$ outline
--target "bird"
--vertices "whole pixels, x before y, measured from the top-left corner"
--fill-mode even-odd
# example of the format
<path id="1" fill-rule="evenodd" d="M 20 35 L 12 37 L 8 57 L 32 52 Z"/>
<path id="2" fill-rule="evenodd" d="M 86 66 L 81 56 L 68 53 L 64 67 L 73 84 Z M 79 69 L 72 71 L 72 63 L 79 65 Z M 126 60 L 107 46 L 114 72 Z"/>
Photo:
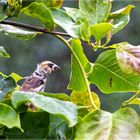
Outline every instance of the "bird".
<path id="1" fill-rule="evenodd" d="M 28 76 L 24 78 L 25 80 L 22 85 L 20 89 L 20 91 L 29 92 L 44 92 L 47 80 L 47 75 L 60 69 L 60 67 L 52 62 L 50 61 L 44 61 L 39 64 L 37 64 L 37 68 L 35 70 L 31 75 L 32 76 Z M 34 105 L 33 103 L 27 102 L 25 105 L 29 108 L 27 109 L 31 109 L 32 111 L 36 111 L 37 109 Z"/>
<path id="2" fill-rule="evenodd" d="M 47 80 L 47 75 L 60 69 L 60 67 L 54 63 L 50 61 L 44 61 L 39 64 L 37 64 L 37 68 L 35 70 L 31 75 L 32 76 L 28 76 L 24 78 L 25 80 L 22 85 L 20 89 L 20 91 L 31 92 L 44 92 Z"/>

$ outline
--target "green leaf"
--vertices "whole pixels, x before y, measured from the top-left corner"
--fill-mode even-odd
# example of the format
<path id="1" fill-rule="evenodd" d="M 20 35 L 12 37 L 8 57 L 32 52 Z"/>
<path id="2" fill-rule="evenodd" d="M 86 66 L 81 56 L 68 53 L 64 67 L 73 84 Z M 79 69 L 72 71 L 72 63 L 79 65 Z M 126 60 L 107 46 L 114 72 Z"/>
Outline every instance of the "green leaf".
<path id="1" fill-rule="evenodd" d="M 115 12 L 111 13 L 110 14 L 108 18 L 108 21 L 112 21 L 113 25 L 112 33 L 115 34 L 116 33 L 125 27 L 128 23 L 130 19 L 130 14 L 131 10 L 135 7 L 133 5 L 129 5 Z"/>
<path id="2" fill-rule="evenodd" d="M 4 78 L 11 77 L 16 81 L 14 82 L 17 82 L 22 79 L 24 78 L 19 75 L 15 73 L 12 73 L 8 76 L 1 72 L 0 71 L 0 75 L 4 77 Z"/>
<path id="3" fill-rule="evenodd" d="M 8 17 L 16 16 L 17 17 L 19 15 L 21 6 L 22 6 L 22 0 L 1 0 L 0 3 L 0 19 L 1 21 Z"/>
<path id="4" fill-rule="evenodd" d="M 0 22 L 7 18 L 7 16 L 3 13 L 1 12 L 1 8 L 0 11 Z"/>
<path id="5" fill-rule="evenodd" d="M 65 0 L 49 0 L 52 1 L 52 4 L 48 5 L 48 7 L 53 7 L 60 8 L 62 5 L 64 1 Z M 42 1 L 43 1 L 44 0 L 42 0 Z"/>
<path id="6" fill-rule="evenodd" d="M 91 111 L 95 110 L 95 108 L 93 108 L 93 107 L 90 100 L 89 95 L 89 93 L 87 92 L 77 92 L 73 91 L 70 96 L 71 100 L 74 104 L 85 106 L 87 106 L 88 110 Z M 92 97 L 96 106 L 99 108 L 100 108 L 100 101 L 98 95 L 96 93 L 92 92 Z"/>
<path id="7" fill-rule="evenodd" d="M 50 124 L 49 114 L 45 112 L 28 112 L 20 114 L 21 125 L 24 131 L 24 133 L 21 133 L 18 129 L 14 128 L 15 129 L 9 129 L 11 130 L 7 129 L 4 132 L 4 133 L 7 137 L 9 139 L 24 139 L 22 138 L 31 139 L 42 139 L 46 138 L 47 134 L 48 136 L 49 130 L 49 122 Z"/>
<path id="8" fill-rule="evenodd" d="M 92 71 L 88 74 L 89 81 L 95 84 L 99 87 L 101 91 L 105 93 L 122 92 L 134 92 L 140 89 L 140 76 L 132 75 L 123 73 L 118 64 L 116 58 L 115 50 L 111 50 L 104 52 L 100 55 L 96 61 Z"/>
<path id="9" fill-rule="evenodd" d="M 23 131 L 20 125 L 20 120 L 19 116 L 13 108 L 5 104 L 1 103 L 0 104 L 0 124 L 1 124 L 9 128 L 10 129 L 14 127 L 19 128 L 23 133 Z"/>
<path id="10" fill-rule="evenodd" d="M 45 7 L 45 4 L 42 3 L 32 2 L 29 6 L 22 9 L 22 12 L 27 15 L 38 19 L 43 23 L 48 30 L 53 30 L 55 26 L 53 20 L 49 7 L 48 9 L 46 5 Z"/>
<path id="11" fill-rule="evenodd" d="M 15 27 L 10 25 L 0 24 L 0 31 L 6 35 L 10 36 L 11 37 L 17 38 L 23 40 L 27 40 L 32 38 L 36 36 L 37 34 L 37 32 L 30 31 L 24 30 L 20 28 Z"/>
<path id="12" fill-rule="evenodd" d="M 5 51 L 3 46 L 0 46 L 0 57 L 10 58 L 9 54 Z"/>
<path id="13" fill-rule="evenodd" d="M 88 26 L 88 22 L 87 24 L 86 20 L 82 22 L 73 22 L 72 18 L 63 10 L 58 9 L 54 8 L 52 8 L 51 11 L 53 18 L 54 22 L 62 28 L 71 36 L 74 38 L 79 38 L 83 40 L 88 42 L 89 41 L 91 34 L 90 36 L 90 32 L 88 28 L 89 28 Z"/>
<path id="14" fill-rule="evenodd" d="M 3 8 L 6 3 L 5 1 L 1 1 L 0 4 L 0 22 L 7 18 L 6 12 L 5 14 Z"/>
<path id="15" fill-rule="evenodd" d="M 111 113 L 99 110 L 93 112 L 83 118 L 83 122 L 81 123 L 77 129 L 76 136 L 75 140 L 116 140 L 139 140 L 140 136 L 140 119 L 138 115 L 133 109 L 129 108 L 122 108 L 124 109 L 119 109 L 119 110 L 112 114 Z"/>
<path id="16" fill-rule="evenodd" d="M 1 72 L 0 71 L 0 75 L 4 77 L 5 78 L 8 76 L 3 73 Z"/>
<path id="17" fill-rule="evenodd" d="M 104 22 L 108 16 L 109 13 L 111 8 L 111 1 L 109 0 L 79 0 L 79 9 L 83 12 L 85 13 L 90 25 Z"/>
<path id="18" fill-rule="evenodd" d="M 81 11 L 80 10 L 75 8 L 63 7 L 68 15 L 76 22 L 81 21 L 82 22 L 83 20 L 83 22 L 87 21 L 87 19 L 85 13 Z"/>
<path id="19" fill-rule="evenodd" d="M 33 2 L 43 3 L 45 6 L 49 7 L 53 7 L 60 8 L 62 5 L 64 0 L 31 0 L 33 1 L 29 0 L 22 0 L 22 4 L 24 8 L 25 7 L 32 3 Z"/>
<path id="20" fill-rule="evenodd" d="M 69 140 L 73 139 L 73 134 L 74 136 L 73 129 L 74 128 L 69 128 L 65 121 L 55 116 L 50 115 L 50 123 L 49 130 L 49 134 L 47 138 L 48 139 L 60 139 L 62 140 L 71 139 Z"/>
<path id="21" fill-rule="evenodd" d="M 77 122 L 77 106 L 72 103 L 67 101 L 63 101 L 56 99 L 44 96 L 36 93 L 28 92 L 17 91 L 13 93 L 12 98 L 12 103 L 15 108 L 19 107 L 23 103 L 31 101 L 36 107 L 38 107 L 43 110 L 49 113 L 57 116 L 60 117 L 66 121 L 71 127 L 75 125 Z"/>
<path id="22" fill-rule="evenodd" d="M 51 11 L 53 18 L 54 22 L 61 27 L 70 35 L 75 38 L 78 38 L 80 33 L 79 34 L 80 27 L 81 26 L 77 24 L 77 25 L 73 22 L 71 18 L 64 10 L 56 9 L 52 8 L 54 9 L 51 9 Z"/>
<path id="23" fill-rule="evenodd" d="M 68 89 L 76 91 L 87 91 L 87 88 L 84 76 L 83 75 L 82 71 L 80 67 L 74 57 L 72 55 L 71 62 L 71 69 L 70 82 L 68 86 Z M 88 62 L 88 61 L 83 51 L 83 48 L 82 48 L 80 40 L 73 39 L 72 42 L 72 47 L 81 64 L 83 68 L 84 70 L 84 68 Z"/>
<path id="24" fill-rule="evenodd" d="M 45 96 L 57 99 L 65 101 L 70 101 L 70 97 L 65 93 L 50 93 L 40 92 L 37 94 L 41 94 Z"/>
<path id="25" fill-rule="evenodd" d="M 65 9 L 67 14 L 73 19 L 76 24 L 80 24 L 81 25 L 80 28 L 80 36 L 79 37 L 84 40 L 88 42 L 90 41 L 91 34 L 90 31 L 90 27 L 87 20 L 86 15 L 81 11 L 79 9 L 73 8 L 64 7 L 64 9 Z"/>
<path id="26" fill-rule="evenodd" d="M 22 0 L 7 0 L 7 3 L 8 5 L 6 10 L 9 16 L 18 16 L 20 12 L 20 8 L 22 7 Z"/>
<path id="27" fill-rule="evenodd" d="M 16 84 L 13 78 L 9 76 L 10 77 L 4 77 L 0 75 L 0 100 L 2 100 L 6 95 L 8 93 L 13 90 L 16 86 Z"/>
<path id="28" fill-rule="evenodd" d="M 98 23 L 100 24 L 91 25 L 90 28 L 91 34 L 95 37 L 95 41 L 96 39 L 97 41 L 103 38 L 103 36 L 104 38 L 106 34 L 110 31 L 111 31 L 112 27 L 113 28 L 112 24 L 108 23 Z"/>
<path id="29" fill-rule="evenodd" d="M 120 43 L 116 50 L 116 55 L 118 63 L 122 71 L 128 74 L 140 75 L 140 45 L 138 46 L 134 46 L 130 44 L 127 43 L 123 44 L 125 43 Z"/>
<path id="30" fill-rule="evenodd" d="M 11 73 L 9 76 L 11 77 L 17 82 L 22 79 L 24 78 L 19 75 L 15 73 Z"/>
<path id="31" fill-rule="evenodd" d="M 90 27 L 86 22 L 82 24 L 81 23 L 80 31 L 80 35 L 81 33 L 80 38 L 83 40 L 89 42 L 90 40 L 91 35 L 90 31 Z"/>

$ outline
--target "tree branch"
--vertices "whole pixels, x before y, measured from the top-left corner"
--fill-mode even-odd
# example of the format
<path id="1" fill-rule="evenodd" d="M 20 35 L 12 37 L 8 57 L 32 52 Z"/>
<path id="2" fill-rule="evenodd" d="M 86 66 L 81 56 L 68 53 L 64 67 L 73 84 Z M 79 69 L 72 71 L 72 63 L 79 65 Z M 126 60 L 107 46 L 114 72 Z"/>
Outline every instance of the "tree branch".
<path id="1" fill-rule="evenodd" d="M 47 29 L 35 26 L 23 23 L 15 22 L 16 21 L 3 20 L 5 21 L 1 21 L 0 23 L 5 24 L 6 24 L 19 27 L 34 31 L 46 33 L 54 35 L 59 35 L 63 36 L 72 37 L 66 33 L 61 32 L 57 32 L 49 31 Z"/>

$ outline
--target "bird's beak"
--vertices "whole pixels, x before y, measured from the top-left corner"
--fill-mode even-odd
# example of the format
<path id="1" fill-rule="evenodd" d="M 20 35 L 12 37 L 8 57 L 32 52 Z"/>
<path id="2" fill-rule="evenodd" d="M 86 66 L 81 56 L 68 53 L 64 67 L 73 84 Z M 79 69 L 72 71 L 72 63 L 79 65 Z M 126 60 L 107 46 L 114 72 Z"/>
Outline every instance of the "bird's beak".
<path id="1" fill-rule="evenodd" d="M 54 64 L 52 68 L 53 73 L 54 72 L 58 70 L 61 70 L 61 68 L 55 64 Z"/>

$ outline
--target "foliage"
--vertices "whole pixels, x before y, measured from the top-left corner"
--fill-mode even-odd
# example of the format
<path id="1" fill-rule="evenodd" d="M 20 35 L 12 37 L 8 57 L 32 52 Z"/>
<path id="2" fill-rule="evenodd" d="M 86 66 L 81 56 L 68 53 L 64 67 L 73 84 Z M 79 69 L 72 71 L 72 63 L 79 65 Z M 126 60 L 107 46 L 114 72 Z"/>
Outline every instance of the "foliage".
<path id="1" fill-rule="evenodd" d="M 51 0 L 47 1 L 41 0 L 12 0 L 2 0 L 0 4 L 0 31 L 6 35 L 23 40 L 31 39 L 40 34 L 47 33 L 53 35 L 64 43 L 71 53 L 71 73 L 68 88 L 71 92 L 70 97 L 64 93 L 36 93 L 19 91 L 19 85 L 16 83 L 23 78 L 15 73 L 7 76 L 0 72 L 0 134 L 1 138 L 24 138 L 55 139 L 72 139 L 81 140 L 92 139 L 97 140 L 101 139 L 106 140 L 110 139 L 117 140 L 140 140 L 140 120 L 139 116 L 131 106 L 131 104 L 140 105 L 140 99 L 138 95 L 140 94 L 140 46 L 134 46 L 126 42 L 115 44 L 108 46 L 109 43 L 113 35 L 117 33 L 127 25 L 130 19 L 130 13 L 134 5 L 129 5 L 110 14 L 112 4 L 111 0 L 79 0 L 79 8 L 72 8 L 66 7 L 60 9 L 63 3 L 63 0 Z M 113 113 L 107 112 L 100 109 L 100 100 L 97 94 L 89 88 L 91 84 L 97 85 L 102 92 L 106 94 L 121 92 L 134 92 L 134 95 L 128 100 L 122 103 L 121 107 Z M 95 63 L 91 63 L 86 56 L 82 46 L 84 41 L 95 51 L 99 49 L 107 49 L 105 52 L 101 53 Z M 20 14 L 24 14 L 40 21 L 40 22 L 44 27 L 43 28 L 30 25 L 7 20 L 13 17 L 21 19 Z M 0 45 L 0 57 L 9 58 L 9 54 Z M 35 106 L 34 110 L 27 108 L 27 104 L 31 102 Z M 61 32 L 55 31 L 57 27 L 61 28 L 66 32 Z M 62 36 L 67 36 L 68 40 Z"/>

